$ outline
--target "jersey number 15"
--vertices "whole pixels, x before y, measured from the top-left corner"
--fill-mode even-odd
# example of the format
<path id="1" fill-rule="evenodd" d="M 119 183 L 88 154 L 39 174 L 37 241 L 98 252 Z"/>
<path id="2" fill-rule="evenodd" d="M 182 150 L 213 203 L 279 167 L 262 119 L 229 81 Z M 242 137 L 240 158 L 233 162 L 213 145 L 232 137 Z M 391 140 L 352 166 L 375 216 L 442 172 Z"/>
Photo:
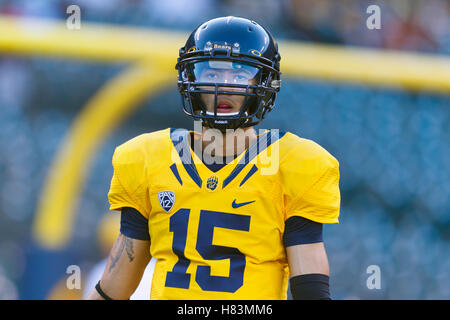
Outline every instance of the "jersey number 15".
<path id="1" fill-rule="evenodd" d="M 204 291 L 234 292 L 240 288 L 243 284 L 244 271 L 246 263 L 245 256 L 237 248 L 231 247 L 212 245 L 214 227 L 219 227 L 234 230 L 249 231 L 250 223 L 250 216 L 205 210 L 201 210 L 197 235 L 196 249 L 203 259 L 208 260 L 221 260 L 230 259 L 230 268 L 229 277 L 211 275 L 211 266 L 197 266 L 195 281 Z M 167 272 L 165 286 L 170 287 L 189 289 L 190 281 L 191 274 L 187 273 L 187 270 L 191 261 L 186 258 L 184 252 L 186 244 L 188 223 L 189 221 L 190 209 L 180 209 L 170 217 L 170 230 L 173 234 L 173 240 L 172 249 L 178 260 L 171 271 Z"/>

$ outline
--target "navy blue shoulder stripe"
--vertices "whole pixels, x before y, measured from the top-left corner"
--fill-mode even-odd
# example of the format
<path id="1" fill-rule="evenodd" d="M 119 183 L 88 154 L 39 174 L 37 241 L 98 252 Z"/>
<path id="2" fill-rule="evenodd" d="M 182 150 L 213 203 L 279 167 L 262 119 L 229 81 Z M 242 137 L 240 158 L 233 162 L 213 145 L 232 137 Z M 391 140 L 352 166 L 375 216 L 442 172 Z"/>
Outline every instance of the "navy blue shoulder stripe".
<path id="1" fill-rule="evenodd" d="M 186 129 L 182 129 L 170 128 L 170 137 L 173 144 L 178 153 L 184 167 L 186 171 L 193 181 L 201 188 L 202 186 L 202 180 L 199 175 L 190 153 L 191 148 L 188 142 L 189 133 Z"/>
<path id="2" fill-rule="evenodd" d="M 282 132 L 277 130 L 270 130 L 258 137 L 256 141 L 248 148 L 246 152 L 229 176 L 225 179 L 221 188 L 225 188 L 243 169 L 248 163 L 256 157 L 259 153 L 263 151 L 272 144 L 280 139 L 284 136 L 286 132 Z"/>
<path id="3" fill-rule="evenodd" d="M 255 173 L 258 169 L 256 165 L 253 165 L 253 166 L 241 182 L 239 186 L 241 186 Z"/>
<path id="4" fill-rule="evenodd" d="M 178 171 L 176 164 L 177 163 L 173 163 L 170 167 L 171 170 L 174 175 L 181 185 L 183 185 L 183 183 Z"/>

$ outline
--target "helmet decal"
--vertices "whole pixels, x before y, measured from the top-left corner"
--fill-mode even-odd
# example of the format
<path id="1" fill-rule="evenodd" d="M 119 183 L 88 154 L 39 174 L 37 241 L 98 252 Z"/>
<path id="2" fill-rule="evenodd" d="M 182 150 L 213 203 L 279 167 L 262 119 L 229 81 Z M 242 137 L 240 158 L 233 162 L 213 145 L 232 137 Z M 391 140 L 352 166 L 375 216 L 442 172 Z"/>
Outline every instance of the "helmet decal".
<path id="1" fill-rule="evenodd" d="M 261 56 L 262 54 L 257 50 L 253 49 L 249 52 L 252 54 L 257 56 Z"/>

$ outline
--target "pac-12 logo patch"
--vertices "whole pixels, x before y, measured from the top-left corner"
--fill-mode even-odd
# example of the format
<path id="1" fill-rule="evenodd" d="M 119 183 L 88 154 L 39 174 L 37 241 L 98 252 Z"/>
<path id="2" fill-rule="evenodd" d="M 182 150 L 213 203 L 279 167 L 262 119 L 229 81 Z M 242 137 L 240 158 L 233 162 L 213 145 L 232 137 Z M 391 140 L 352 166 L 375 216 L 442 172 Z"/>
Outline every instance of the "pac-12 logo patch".
<path id="1" fill-rule="evenodd" d="M 167 212 L 169 212 L 173 206 L 175 199 L 175 195 L 173 191 L 162 191 L 158 193 L 158 197 L 161 207 Z"/>

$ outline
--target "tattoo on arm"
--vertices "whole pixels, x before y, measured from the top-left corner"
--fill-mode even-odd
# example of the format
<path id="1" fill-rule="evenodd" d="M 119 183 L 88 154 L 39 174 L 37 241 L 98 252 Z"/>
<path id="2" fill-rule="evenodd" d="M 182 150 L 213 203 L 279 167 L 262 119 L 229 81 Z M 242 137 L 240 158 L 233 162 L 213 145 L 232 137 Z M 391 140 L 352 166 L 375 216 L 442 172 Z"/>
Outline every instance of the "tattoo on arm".
<path id="1" fill-rule="evenodd" d="M 133 241 L 132 239 L 125 237 L 125 241 L 124 239 L 127 254 L 129 259 L 129 262 L 132 262 L 134 259 Z"/>
<path id="2" fill-rule="evenodd" d="M 134 259 L 133 240 L 120 234 L 118 239 L 114 245 L 110 255 L 110 266 L 108 272 L 111 272 L 112 270 L 116 265 L 122 254 L 124 249 L 125 249 L 128 256 L 129 262 L 132 262 Z"/>

